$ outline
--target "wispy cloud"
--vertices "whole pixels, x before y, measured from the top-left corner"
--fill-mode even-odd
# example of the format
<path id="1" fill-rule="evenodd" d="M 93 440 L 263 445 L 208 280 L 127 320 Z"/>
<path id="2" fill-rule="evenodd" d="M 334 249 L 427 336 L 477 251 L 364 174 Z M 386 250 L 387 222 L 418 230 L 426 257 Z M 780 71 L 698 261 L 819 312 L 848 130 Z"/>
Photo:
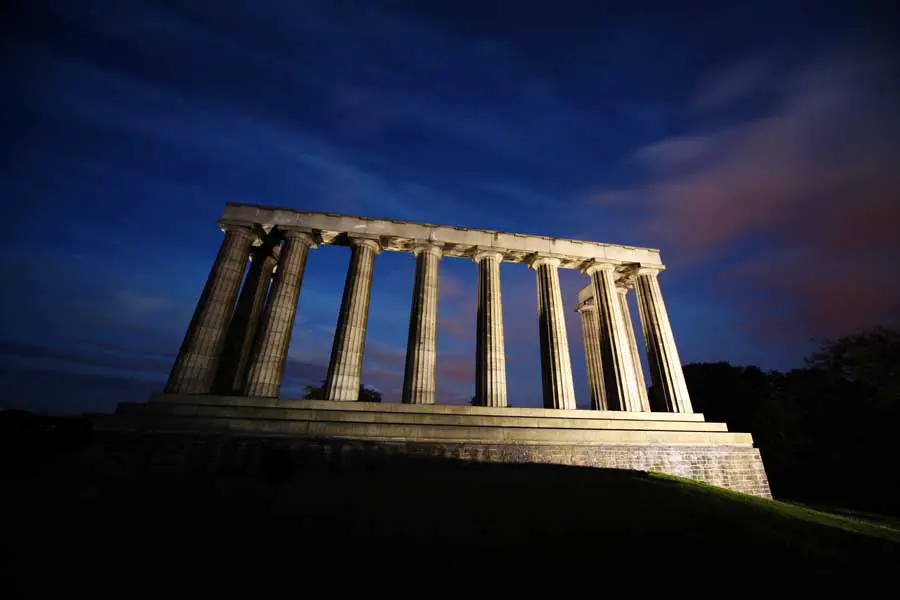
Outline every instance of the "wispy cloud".
<path id="1" fill-rule="evenodd" d="M 176 306 L 172 300 L 162 296 L 145 294 L 128 290 L 120 290 L 114 294 L 114 300 L 118 307 L 125 312 L 128 317 L 135 317 L 139 318 L 151 313 L 156 313 L 168 310 Z"/>
<path id="2" fill-rule="evenodd" d="M 765 86 L 766 81 L 770 74 L 770 67 L 762 60 L 749 60 L 731 66 L 724 70 L 713 73 L 700 87 L 691 103 L 693 108 L 698 111 L 708 111 L 713 109 L 730 107 L 735 103 L 760 92 Z"/>
<path id="3" fill-rule="evenodd" d="M 646 168 L 650 182 L 626 191 L 607 193 L 606 198 L 648 204 L 641 227 L 667 249 L 668 258 L 681 264 L 713 261 L 725 253 L 735 253 L 724 291 L 746 310 L 746 320 L 782 341 L 817 335 L 833 335 L 880 322 L 895 322 L 900 301 L 895 256 L 900 255 L 900 170 L 900 119 L 893 106 L 898 90 L 887 76 L 887 64 L 868 55 L 853 55 L 807 65 L 796 70 L 777 85 L 764 82 L 762 67 L 738 68 L 729 88 L 721 82 L 705 93 L 708 103 L 727 103 L 754 91 L 773 96 L 772 110 L 762 117 L 706 131 L 660 140 L 635 152 L 632 158 Z"/>

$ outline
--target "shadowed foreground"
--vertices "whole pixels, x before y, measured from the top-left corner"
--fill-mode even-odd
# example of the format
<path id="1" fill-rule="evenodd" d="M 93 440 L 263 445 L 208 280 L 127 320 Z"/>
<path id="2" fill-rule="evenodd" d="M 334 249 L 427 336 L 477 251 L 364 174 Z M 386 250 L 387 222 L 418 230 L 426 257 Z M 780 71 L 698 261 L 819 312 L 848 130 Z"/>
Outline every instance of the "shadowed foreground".
<path id="1" fill-rule="evenodd" d="M 340 595 L 362 588 L 369 595 L 441 596 L 455 590 L 476 598 L 498 585 L 534 592 L 544 587 L 595 585 L 601 577 L 607 590 L 626 584 L 625 576 L 644 576 L 643 586 L 656 584 L 648 575 L 686 575 L 696 583 L 706 574 L 738 577 L 735 581 L 789 575 L 816 585 L 833 578 L 868 576 L 859 584 L 869 583 L 900 556 L 900 532 L 885 526 L 752 497 L 677 479 L 634 472 L 533 465 L 471 464 L 410 459 L 387 466 L 311 468 L 293 463 L 289 455 L 270 451 L 257 473 L 218 474 L 159 472 L 128 475 L 97 468 L 92 461 L 92 442 L 88 433 L 74 441 L 54 445 L 25 469 L 16 467 L 16 454 L 5 447 L 2 565 L 5 573 L 21 590 L 37 595 L 82 589 L 106 594 L 153 590 L 177 594 L 189 589 L 215 592 L 292 590 L 297 596 Z"/>

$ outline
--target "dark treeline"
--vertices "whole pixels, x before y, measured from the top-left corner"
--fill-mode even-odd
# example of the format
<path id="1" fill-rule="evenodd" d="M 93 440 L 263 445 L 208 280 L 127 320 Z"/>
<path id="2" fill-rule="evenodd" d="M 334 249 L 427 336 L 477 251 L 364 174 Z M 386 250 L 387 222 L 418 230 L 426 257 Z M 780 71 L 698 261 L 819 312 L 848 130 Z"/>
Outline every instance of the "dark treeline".
<path id="1" fill-rule="evenodd" d="M 761 452 L 775 497 L 814 504 L 900 514 L 900 499 L 896 490 L 895 476 L 900 447 L 900 332 L 880 327 L 820 344 L 820 349 L 805 359 L 805 367 L 785 372 L 765 372 L 755 366 L 739 367 L 723 362 L 685 365 L 684 371 L 695 411 L 704 413 L 708 421 L 725 421 L 732 431 L 751 432 Z"/>

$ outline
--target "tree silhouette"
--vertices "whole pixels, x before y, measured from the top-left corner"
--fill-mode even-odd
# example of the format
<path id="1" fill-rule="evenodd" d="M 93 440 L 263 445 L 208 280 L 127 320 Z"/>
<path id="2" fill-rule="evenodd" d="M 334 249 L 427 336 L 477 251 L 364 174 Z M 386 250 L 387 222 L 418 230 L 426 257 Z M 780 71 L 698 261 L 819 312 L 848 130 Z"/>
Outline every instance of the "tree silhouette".
<path id="1" fill-rule="evenodd" d="M 900 332 L 878 327 L 830 341 L 820 342 L 820 347 L 805 360 L 805 367 L 785 372 L 764 371 L 754 366 L 736 366 L 723 362 L 684 365 L 684 372 L 695 411 L 704 414 L 708 421 L 726 422 L 730 430 L 750 432 L 761 452 L 775 497 L 791 498 L 807 502 L 900 514 L 900 499 L 893 491 L 894 484 L 890 474 L 895 470 L 896 432 L 900 427 Z"/>

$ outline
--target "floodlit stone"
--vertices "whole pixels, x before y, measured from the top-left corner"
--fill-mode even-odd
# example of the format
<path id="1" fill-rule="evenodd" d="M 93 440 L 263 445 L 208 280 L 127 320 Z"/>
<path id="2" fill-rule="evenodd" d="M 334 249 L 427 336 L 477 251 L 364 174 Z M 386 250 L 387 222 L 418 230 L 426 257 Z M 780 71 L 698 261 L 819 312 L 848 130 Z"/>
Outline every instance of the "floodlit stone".
<path id="1" fill-rule="evenodd" d="M 598 312 L 593 298 L 589 298 L 584 302 L 580 303 L 577 309 L 581 316 L 582 331 L 592 410 L 607 411 L 606 395 L 603 377 L 603 371 L 601 357 L 600 334 Z"/>
<path id="2" fill-rule="evenodd" d="M 296 313 L 298 300 L 309 249 L 315 245 L 313 236 L 308 232 L 297 230 L 288 230 L 283 232 L 284 242 L 263 320 L 259 337 L 254 349 L 252 361 L 244 390 L 245 395 L 278 397 L 279 393 Z"/>
<path id="3" fill-rule="evenodd" d="M 380 243 L 372 238 L 354 235 L 349 236 L 351 248 L 351 258 L 346 279 L 331 355 L 325 387 L 325 398 L 334 401 L 358 401 L 361 382 L 361 373 L 365 343 L 375 256 L 381 251 Z"/>
<path id="4" fill-rule="evenodd" d="M 228 326 L 248 259 L 251 246 L 258 236 L 252 224 L 239 224 L 223 221 L 221 225 L 225 236 L 198 303 L 165 388 L 168 393 L 211 393 L 224 346 Z"/>
<path id="5" fill-rule="evenodd" d="M 537 294 L 542 372 L 544 408 L 567 409 L 575 408 L 575 395 L 564 313 L 558 273 L 559 259 L 544 257 L 539 255 L 528 265 L 536 272 Z"/>
<path id="6" fill-rule="evenodd" d="M 475 401 L 478 406 L 507 407 L 506 369 L 501 290 L 500 285 L 500 266 L 503 256 L 500 252 L 488 250 L 475 251 L 473 259 L 478 265 L 477 319 L 476 328 L 476 389 Z"/>
<path id="7" fill-rule="evenodd" d="M 435 383 L 438 289 L 438 267 L 442 255 L 440 247 L 434 245 L 426 244 L 414 248 L 413 253 L 416 258 L 416 272 L 413 292 L 402 398 L 403 403 L 422 404 L 435 404 Z"/>
<path id="8" fill-rule="evenodd" d="M 749 434 L 728 431 L 725 423 L 709 423 L 693 412 L 657 276 L 664 269 L 657 250 L 549 237 L 229 203 L 220 222 L 226 233 L 163 394 L 154 394 L 147 405 L 121 403 L 115 415 L 94 416 L 98 429 L 237 438 L 263 444 L 268 437 L 293 437 L 291 444 L 324 444 L 343 458 L 347 444 L 366 442 L 393 453 L 482 461 L 547 463 L 658 471 L 691 478 L 764 497 L 771 497 L 761 458 Z M 322 401 L 280 399 L 282 379 L 309 249 L 321 245 L 350 246 L 351 253 Z M 358 403 L 375 258 L 382 250 L 411 252 L 416 261 L 401 403 Z M 446 256 L 471 258 L 478 268 L 475 406 L 435 405 L 435 385 L 439 263 Z M 509 407 L 500 276 L 502 262 L 528 263 L 536 275 L 544 408 Z M 578 269 L 591 279 L 578 295 L 592 409 L 577 411 L 558 268 Z M 626 294 L 634 286 L 654 386 L 663 401 L 663 410 L 651 411 Z M 257 242 L 241 295 L 237 295 L 251 248 Z"/>

